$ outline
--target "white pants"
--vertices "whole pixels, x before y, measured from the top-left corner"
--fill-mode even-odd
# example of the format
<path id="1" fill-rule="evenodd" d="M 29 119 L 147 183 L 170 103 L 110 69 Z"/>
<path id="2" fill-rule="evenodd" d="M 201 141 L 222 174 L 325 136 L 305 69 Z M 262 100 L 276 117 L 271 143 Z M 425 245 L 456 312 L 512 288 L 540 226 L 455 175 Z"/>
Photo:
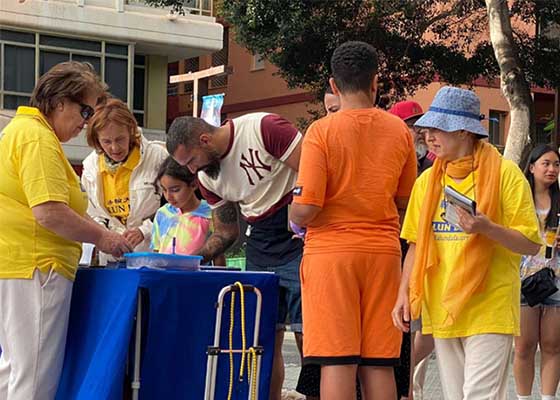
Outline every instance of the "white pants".
<path id="1" fill-rule="evenodd" d="M 2 351 L 0 358 L 0 400 L 51 400 L 55 398 L 63 363 L 72 288 L 73 283 L 52 270 L 49 274 L 43 274 L 36 270 L 32 279 L 0 279 L 0 347 Z"/>
<path id="2" fill-rule="evenodd" d="M 507 377 L 513 340 L 513 336 L 497 334 L 483 334 L 462 338 L 440 339 L 434 338 L 436 355 L 445 400 L 505 400 L 507 393 Z"/>
<path id="3" fill-rule="evenodd" d="M 414 400 L 423 400 L 423 390 L 425 382 L 425 378 L 428 366 L 430 360 L 431 354 L 427 356 L 422 360 L 418 363 L 414 369 L 413 376 L 413 396 Z"/>

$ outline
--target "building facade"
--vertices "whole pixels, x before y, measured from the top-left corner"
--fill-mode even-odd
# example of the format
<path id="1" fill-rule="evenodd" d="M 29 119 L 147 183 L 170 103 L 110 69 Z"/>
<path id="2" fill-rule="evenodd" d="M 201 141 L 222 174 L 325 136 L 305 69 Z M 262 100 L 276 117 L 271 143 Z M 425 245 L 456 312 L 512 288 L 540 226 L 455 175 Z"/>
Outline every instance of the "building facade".
<path id="1" fill-rule="evenodd" d="M 307 111 L 321 109 L 321 104 L 312 103 L 313 95 L 301 89 L 289 89 L 286 83 L 278 74 L 277 68 L 261 58 L 258 54 L 253 54 L 235 42 L 231 28 L 224 24 L 224 48 L 219 52 L 205 56 L 183 60 L 170 64 L 168 73 L 171 75 L 200 70 L 213 66 L 224 64 L 230 72 L 227 76 L 215 78 L 201 84 L 200 96 L 207 94 L 225 93 L 222 120 L 251 112 L 261 111 L 272 112 L 282 115 L 295 124 L 303 119 L 312 117 Z M 481 112 L 488 118 L 482 122 L 489 130 L 491 142 L 500 148 L 505 145 L 510 121 L 508 104 L 501 91 L 498 79 L 490 81 L 478 78 L 471 87 L 481 99 Z M 537 123 L 537 138 L 539 142 L 550 141 L 543 127 L 554 118 L 554 90 L 545 88 L 533 87 L 532 91 L 535 104 Z M 176 116 L 192 114 L 192 85 L 187 84 L 169 85 L 168 92 L 168 125 Z M 419 102 L 424 109 L 428 108 L 435 94 L 445 82 L 433 82 L 428 87 L 418 90 L 413 99 Z"/>
<path id="2" fill-rule="evenodd" d="M 222 47 L 223 28 L 212 15 L 212 0 L 189 0 L 186 16 L 173 15 L 167 10 L 148 7 L 140 0 L 25 0 L 22 4 L 17 0 L 2 0 L 0 4 L 0 124 L 12 115 L 17 106 L 27 104 L 34 86 L 39 77 L 55 64 L 70 60 L 90 62 L 110 88 L 110 92 L 127 103 L 148 137 L 163 138 L 166 126 L 167 100 L 167 80 L 168 64 L 176 60 L 195 57 L 219 51 Z M 92 150 L 86 147 L 83 135 L 64 146 L 70 160 L 77 165 Z"/>

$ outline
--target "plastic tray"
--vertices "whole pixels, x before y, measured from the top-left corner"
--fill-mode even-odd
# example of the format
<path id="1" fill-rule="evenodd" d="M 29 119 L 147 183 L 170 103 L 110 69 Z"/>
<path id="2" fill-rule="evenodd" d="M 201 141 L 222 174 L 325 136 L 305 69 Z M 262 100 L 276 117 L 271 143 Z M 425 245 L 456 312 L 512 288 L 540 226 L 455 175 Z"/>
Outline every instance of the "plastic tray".
<path id="1" fill-rule="evenodd" d="M 127 253 L 124 255 L 126 260 L 126 268 L 135 269 L 146 267 L 160 269 L 195 271 L 199 270 L 201 261 L 203 257 L 201 256 L 187 255 L 165 254 L 145 252 L 139 252 L 135 253 Z"/>

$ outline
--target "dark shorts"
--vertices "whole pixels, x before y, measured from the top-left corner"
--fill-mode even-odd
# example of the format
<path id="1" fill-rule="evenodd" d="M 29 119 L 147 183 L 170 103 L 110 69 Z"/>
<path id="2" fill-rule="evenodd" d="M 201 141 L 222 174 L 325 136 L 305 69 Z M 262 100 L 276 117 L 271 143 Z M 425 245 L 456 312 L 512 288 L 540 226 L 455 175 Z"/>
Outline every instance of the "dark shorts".
<path id="1" fill-rule="evenodd" d="M 560 307 L 560 291 L 558 291 L 545 299 L 540 303 L 533 307 L 535 307 L 539 306 L 543 307 Z M 521 296 L 521 306 L 528 306 L 528 303 L 522 293 Z"/>
<path id="2" fill-rule="evenodd" d="M 246 271 L 265 272 L 274 272 L 279 278 L 279 298 L 278 309 L 277 330 L 285 329 L 285 325 L 289 324 L 293 332 L 302 333 L 301 293 L 300 276 L 299 272 L 302 257 L 301 255 L 284 264 L 275 267 L 257 265 L 247 260 L 246 267 Z"/>

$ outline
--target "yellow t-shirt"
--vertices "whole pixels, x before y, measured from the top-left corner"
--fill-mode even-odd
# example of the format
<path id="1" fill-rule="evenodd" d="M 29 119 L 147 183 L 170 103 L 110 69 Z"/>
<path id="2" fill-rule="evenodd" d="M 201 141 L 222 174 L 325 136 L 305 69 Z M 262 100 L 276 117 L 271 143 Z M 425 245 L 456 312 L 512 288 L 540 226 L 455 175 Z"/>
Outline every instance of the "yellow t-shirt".
<path id="1" fill-rule="evenodd" d="M 442 306 L 443 293 L 449 278 L 456 266 L 461 264 L 459 257 L 468 235 L 444 221 L 441 216 L 443 212 L 443 193 L 433 219 L 433 228 L 440 259 L 440 265 L 427 273 L 425 283 L 425 293 L 422 310 L 423 333 L 439 338 L 463 337 L 486 333 L 509 334 L 520 335 L 520 289 L 519 270 L 521 256 L 497 244 L 487 280 L 485 291 L 472 297 L 452 326 L 443 326 L 448 313 Z M 535 243 L 540 243 L 539 227 L 529 185 L 519 168 L 511 161 L 503 160 L 501 168 L 500 202 L 501 210 L 498 223 L 508 228 L 516 230 Z M 410 242 L 416 243 L 419 217 L 422 203 L 426 194 L 430 168 L 418 178 L 413 190 L 400 236 Z M 478 173 L 468 175 L 459 185 L 446 175 L 444 184 L 450 186 L 476 200 L 473 185 L 476 193 L 485 189 L 483 182 L 478 181 Z"/>
<path id="2" fill-rule="evenodd" d="M 4 128 L 0 140 L 0 219 L 2 226 L 0 230 L 0 278 L 20 278 L 31 279 L 36 268 L 43 272 L 48 272 L 52 267 L 57 272 L 70 280 L 74 279 L 81 251 L 80 243 L 65 239 L 41 226 L 33 216 L 32 207 L 51 201 L 61 202 L 66 204 L 80 215 L 85 215 L 87 208 L 87 194 L 81 188 L 79 179 L 66 157 L 56 134 L 38 109 L 30 107 L 19 107 L 13 120 Z"/>
<path id="3" fill-rule="evenodd" d="M 119 166 L 113 173 L 108 169 L 103 153 L 99 155 L 99 165 L 102 178 L 104 201 L 104 205 L 109 214 L 113 217 L 117 218 L 122 224 L 126 226 L 127 220 L 130 213 L 130 208 L 129 187 L 131 174 L 138 164 L 140 160 L 140 149 L 136 146 L 131 151 L 126 161 Z"/>

